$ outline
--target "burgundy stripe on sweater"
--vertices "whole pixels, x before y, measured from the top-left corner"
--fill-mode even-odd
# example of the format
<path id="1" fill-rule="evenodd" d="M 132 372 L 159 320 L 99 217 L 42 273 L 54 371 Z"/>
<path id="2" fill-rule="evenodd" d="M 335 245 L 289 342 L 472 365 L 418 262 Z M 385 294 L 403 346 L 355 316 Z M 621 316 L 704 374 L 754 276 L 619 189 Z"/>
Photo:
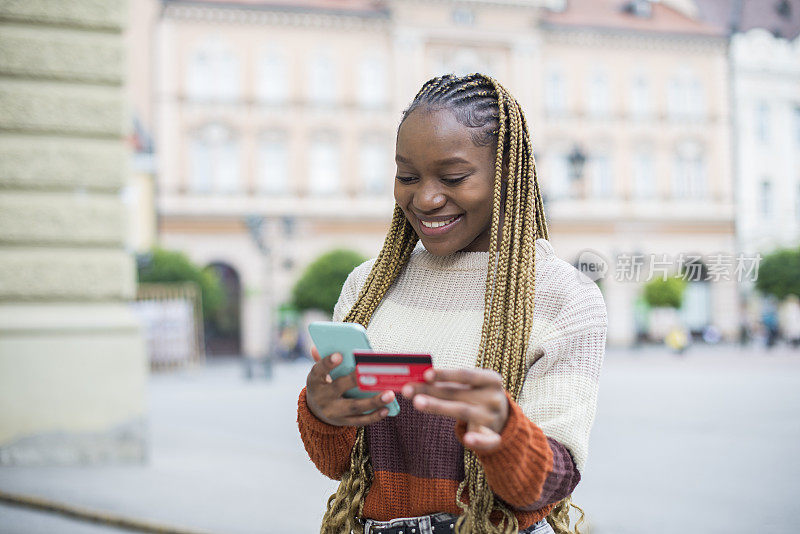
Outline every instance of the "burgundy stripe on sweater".
<path id="1" fill-rule="evenodd" d="M 574 490 L 580 480 L 581 476 L 575 465 L 571 455 L 567 449 L 559 442 L 552 438 L 546 437 L 553 453 L 553 469 L 546 479 L 543 488 L 542 493 L 539 499 L 523 508 L 523 510 L 530 511 L 537 510 L 551 503 L 557 502 L 570 495 Z"/>
<path id="2" fill-rule="evenodd" d="M 410 401 L 400 395 L 396 396 L 402 410 L 397 417 L 387 418 L 366 427 L 372 465 L 375 471 L 403 473 L 423 478 L 447 479 L 459 481 L 464 479 L 463 455 L 465 450 L 454 433 L 455 421 L 446 417 L 424 413 L 414 409 Z M 546 478 L 540 498 L 521 509 L 535 511 L 551 503 L 557 502 L 571 494 L 579 482 L 581 477 L 568 450 L 557 440 L 546 437 L 553 454 L 553 469 Z"/>

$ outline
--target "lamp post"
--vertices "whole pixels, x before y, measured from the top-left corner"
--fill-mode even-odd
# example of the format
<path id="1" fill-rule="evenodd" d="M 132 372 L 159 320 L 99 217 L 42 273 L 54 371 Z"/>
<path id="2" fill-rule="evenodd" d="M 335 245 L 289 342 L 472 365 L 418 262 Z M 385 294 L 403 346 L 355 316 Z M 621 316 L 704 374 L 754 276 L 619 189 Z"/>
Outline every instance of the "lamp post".
<path id="1" fill-rule="evenodd" d="M 263 257 L 265 266 L 264 273 L 265 277 L 263 287 L 266 296 L 264 302 L 268 316 L 266 327 L 267 336 L 265 354 L 254 356 L 245 355 L 246 361 L 246 377 L 251 380 L 253 376 L 253 367 L 258 360 L 262 360 L 266 378 L 271 379 L 273 372 L 272 350 L 274 331 L 274 321 L 272 277 L 271 253 L 269 241 L 266 236 L 267 219 L 263 216 L 252 214 L 245 217 L 245 223 L 250 235 Z"/>
<path id="2" fill-rule="evenodd" d="M 576 143 L 567 157 L 570 169 L 570 185 L 575 197 L 580 197 L 580 186 L 583 176 L 583 171 L 587 158 L 587 157 L 581 146 Z"/>
<path id="3" fill-rule="evenodd" d="M 573 182 L 577 182 L 581 180 L 583 173 L 583 169 L 587 159 L 587 157 L 581 146 L 577 144 L 575 144 L 572 149 L 567 158 L 570 166 L 570 176 Z"/>

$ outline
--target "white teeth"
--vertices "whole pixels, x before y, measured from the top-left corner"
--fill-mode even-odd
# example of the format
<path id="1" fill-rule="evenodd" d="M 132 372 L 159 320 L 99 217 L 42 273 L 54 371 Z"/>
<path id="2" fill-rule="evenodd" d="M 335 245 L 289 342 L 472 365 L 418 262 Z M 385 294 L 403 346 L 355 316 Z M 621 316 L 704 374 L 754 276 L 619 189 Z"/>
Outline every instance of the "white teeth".
<path id="1" fill-rule="evenodd" d="M 435 222 L 429 222 L 423 221 L 421 220 L 422 225 L 428 228 L 436 228 L 444 226 L 450 223 L 456 219 L 458 217 L 454 217 L 450 219 L 445 221 Z"/>

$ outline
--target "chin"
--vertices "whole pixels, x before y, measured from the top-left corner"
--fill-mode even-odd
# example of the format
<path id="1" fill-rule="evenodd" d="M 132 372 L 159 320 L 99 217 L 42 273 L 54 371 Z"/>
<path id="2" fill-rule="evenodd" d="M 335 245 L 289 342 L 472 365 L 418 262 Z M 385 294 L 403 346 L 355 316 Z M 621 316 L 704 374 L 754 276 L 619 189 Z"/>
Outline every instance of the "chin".
<path id="1" fill-rule="evenodd" d="M 427 251 L 436 256 L 446 256 L 464 248 L 449 242 L 431 242 L 423 238 L 419 239 Z"/>

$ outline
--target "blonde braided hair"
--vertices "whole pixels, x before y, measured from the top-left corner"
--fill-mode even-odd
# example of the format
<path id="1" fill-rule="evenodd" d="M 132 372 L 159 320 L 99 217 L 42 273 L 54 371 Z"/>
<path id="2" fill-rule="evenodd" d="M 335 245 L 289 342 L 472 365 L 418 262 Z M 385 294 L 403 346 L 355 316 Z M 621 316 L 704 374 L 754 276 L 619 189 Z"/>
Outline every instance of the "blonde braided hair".
<path id="1" fill-rule="evenodd" d="M 476 366 L 500 372 L 506 389 L 515 400 L 519 395 L 526 375 L 525 358 L 532 329 L 535 281 L 535 239 L 549 237 L 538 184 L 530 136 L 521 107 L 505 88 L 489 76 L 477 73 L 459 78 L 451 74 L 434 78 L 425 83 L 403 115 L 403 121 L 416 107 L 451 110 L 463 125 L 476 129 L 471 138 L 478 146 L 496 142 L 495 175 L 489 249 L 490 259 L 486 278 L 484 316 Z M 460 534 L 516 534 L 520 528 L 513 511 L 493 494 L 487 482 L 483 468 L 473 452 L 465 448 L 464 459 L 465 477 L 458 487 L 456 500 L 462 512 L 456 523 L 456 532 Z M 395 205 L 392 221 L 383 246 L 352 308 L 343 320 L 367 326 L 376 308 L 407 262 L 419 238 L 399 206 Z M 352 450 L 350 468 L 344 473 L 337 491 L 329 498 L 321 529 L 321 534 L 363 533 L 363 526 L 355 519 L 362 515 L 365 498 L 373 478 L 364 428 L 360 427 Z M 556 504 L 546 519 L 557 534 L 579 534 L 577 528 L 584 520 L 583 510 L 571 502 L 570 495 Z M 574 531 L 570 530 L 569 508 L 571 504 L 582 513 Z M 508 168 L 507 180 L 503 180 L 503 168 L 506 156 Z M 493 516 L 500 519 L 496 526 L 491 520 Z M 497 246 L 502 216 L 502 230 Z"/>

